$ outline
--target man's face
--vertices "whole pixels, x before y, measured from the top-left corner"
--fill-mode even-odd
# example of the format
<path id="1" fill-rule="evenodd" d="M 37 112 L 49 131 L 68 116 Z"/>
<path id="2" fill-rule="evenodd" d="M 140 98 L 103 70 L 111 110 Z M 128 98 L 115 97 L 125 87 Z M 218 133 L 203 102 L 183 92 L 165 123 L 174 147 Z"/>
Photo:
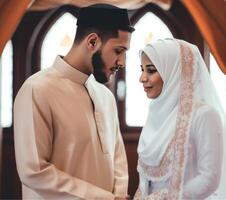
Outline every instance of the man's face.
<path id="1" fill-rule="evenodd" d="M 105 83 L 109 81 L 111 75 L 115 73 L 118 69 L 119 68 L 125 67 L 126 50 L 130 49 L 129 48 L 130 41 L 131 37 L 131 33 L 124 31 L 119 30 L 118 33 L 119 33 L 117 38 L 111 38 L 102 46 L 100 50 L 93 54 L 92 59 L 92 64 L 94 69 L 93 73 L 97 81 L 101 83 Z"/>

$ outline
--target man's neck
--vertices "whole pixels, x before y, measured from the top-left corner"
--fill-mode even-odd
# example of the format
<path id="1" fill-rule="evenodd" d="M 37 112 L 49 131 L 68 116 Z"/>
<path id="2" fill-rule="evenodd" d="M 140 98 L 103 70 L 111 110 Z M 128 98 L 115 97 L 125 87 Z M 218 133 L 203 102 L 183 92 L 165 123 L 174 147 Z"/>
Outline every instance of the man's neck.
<path id="1" fill-rule="evenodd" d="M 87 57 L 87 53 L 85 53 L 82 49 L 77 46 L 78 47 L 72 47 L 70 51 L 68 53 L 63 59 L 70 65 L 74 68 L 85 74 L 90 75 L 92 73 L 89 66 L 87 64 L 87 59 L 90 59 L 88 58 Z"/>

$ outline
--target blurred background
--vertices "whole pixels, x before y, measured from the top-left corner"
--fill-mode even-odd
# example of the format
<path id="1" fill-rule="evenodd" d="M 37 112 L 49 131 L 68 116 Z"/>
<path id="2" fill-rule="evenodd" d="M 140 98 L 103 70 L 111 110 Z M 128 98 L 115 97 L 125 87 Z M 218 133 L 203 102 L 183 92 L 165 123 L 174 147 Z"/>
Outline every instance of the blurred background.
<path id="1" fill-rule="evenodd" d="M 13 130 L 13 103 L 15 96 L 22 84 L 30 75 L 51 65 L 57 55 L 65 55 L 72 45 L 76 30 L 76 21 L 79 8 L 85 6 L 95 3 L 109 3 L 129 10 L 130 19 L 136 30 L 132 35 L 131 43 L 131 47 L 127 54 L 127 65 L 125 69 L 120 71 L 111 80 L 108 86 L 115 96 L 117 103 L 121 130 L 125 145 L 128 159 L 130 180 L 129 181 L 129 194 L 133 196 L 138 184 L 138 175 L 136 170 L 137 160 L 137 155 L 136 150 L 140 132 L 146 118 L 148 105 L 149 101 L 146 96 L 139 81 L 139 77 L 141 73 L 138 52 L 142 48 L 148 43 L 161 38 L 176 38 L 183 39 L 197 45 L 205 61 L 211 76 L 213 80 L 225 111 L 226 111 L 226 65 L 226 0 L 197 0 L 193 1 L 189 0 L 109 0 L 107 1 L 81 0 L 0 0 L 0 31 L 1 35 L 0 40 L 0 199 L 21 199 L 21 184 L 16 171 L 14 151 Z"/>

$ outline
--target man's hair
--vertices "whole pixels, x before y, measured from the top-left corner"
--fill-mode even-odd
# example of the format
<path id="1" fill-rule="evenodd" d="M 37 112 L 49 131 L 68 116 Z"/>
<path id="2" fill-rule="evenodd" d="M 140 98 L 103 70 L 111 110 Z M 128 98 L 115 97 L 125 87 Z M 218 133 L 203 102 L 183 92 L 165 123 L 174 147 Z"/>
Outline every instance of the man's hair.
<path id="1" fill-rule="evenodd" d="M 74 41 L 74 44 L 78 44 L 83 40 L 84 40 L 86 36 L 87 36 L 91 33 L 96 33 L 100 38 L 102 42 L 102 43 L 106 43 L 110 38 L 116 38 L 118 37 L 118 33 L 119 29 L 113 28 L 112 29 L 99 27 L 92 27 L 82 26 L 78 26 L 77 29 Z"/>
<path id="2" fill-rule="evenodd" d="M 77 29 L 75 38 L 74 43 L 75 43 L 79 44 L 83 39 L 91 33 L 96 33 L 101 39 L 104 44 L 107 41 L 111 38 L 117 38 L 118 36 L 118 32 L 119 30 L 123 30 L 131 33 L 135 30 L 133 29 L 135 28 L 131 27 L 130 22 L 127 11 L 126 9 L 121 9 L 115 6 L 108 4 L 93 4 L 93 5 L 86 7 L 81 8 L 79 11 L 77 22 Z"/>

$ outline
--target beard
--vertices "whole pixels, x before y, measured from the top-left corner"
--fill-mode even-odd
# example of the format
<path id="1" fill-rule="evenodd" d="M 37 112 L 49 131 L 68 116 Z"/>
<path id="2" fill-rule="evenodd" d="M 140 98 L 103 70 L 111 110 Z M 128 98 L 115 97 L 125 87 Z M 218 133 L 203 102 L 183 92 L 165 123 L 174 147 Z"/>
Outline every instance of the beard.
<path id="1" fill-rule="evenodd" d="M 95 78 L 98 82 L 103 84 L 108 82 L 108 78 L 104 72 L 105 64 L 101 56 L 101 51 L 98 51 L 94 53 L 92 57 L 93 73 L 93 74 Z"/>

